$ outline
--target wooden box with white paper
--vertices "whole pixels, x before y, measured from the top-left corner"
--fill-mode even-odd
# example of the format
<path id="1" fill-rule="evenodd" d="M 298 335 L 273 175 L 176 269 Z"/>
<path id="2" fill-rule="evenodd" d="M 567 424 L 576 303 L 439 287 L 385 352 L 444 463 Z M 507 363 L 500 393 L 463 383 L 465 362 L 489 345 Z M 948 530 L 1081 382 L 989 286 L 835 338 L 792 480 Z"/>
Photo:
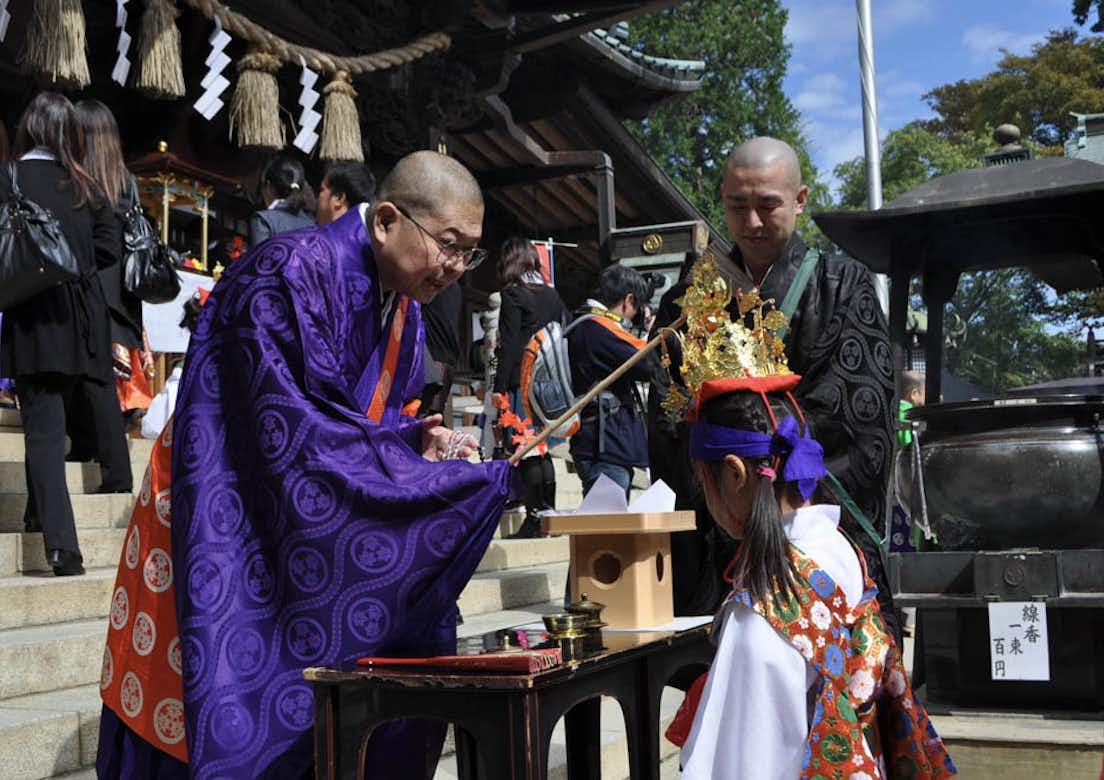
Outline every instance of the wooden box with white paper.
<path id="1" fill-rule="evenodd" d="M 570 535 L 570 582 L 572 600 L 585 593 L 593 600 L 607 605 L 601 616 L 610 629 L 646 629 L 670 624 L 674 620 L 670 549 L 670 533 L 695 529 L 694 511 L 673 511 L 674 495 L 664 483 L 658 482 L 627 507 L 622 488 L 603 476 L 595 484 L 578 509 L 570 513 L 546 513 L 541 520 L 546 533 Z"/>

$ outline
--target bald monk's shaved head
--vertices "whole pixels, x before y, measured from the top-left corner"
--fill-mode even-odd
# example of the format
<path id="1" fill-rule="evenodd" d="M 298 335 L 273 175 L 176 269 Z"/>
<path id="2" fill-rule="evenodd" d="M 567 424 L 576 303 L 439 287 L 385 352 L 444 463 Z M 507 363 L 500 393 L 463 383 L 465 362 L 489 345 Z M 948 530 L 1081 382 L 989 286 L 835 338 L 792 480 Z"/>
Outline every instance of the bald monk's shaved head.
<path id="1" fill-rule="evenodd" d="M 428 215 L 439 215 L 447 206 L 483 207 L 483 197 L 477 181 L 468 169 L 455 159 L 434 151 L 418 151 L 401 158 L 382 183 L 377 196 L 377 202 L 389 201 L 406 208 L 415 214 Z"/>
<path id="2" fill-rule="evenodd" d="M 740 168 L 759 169 L 772 167 L 780 163 L 784 165 L 788 183 L 792 185 L 792 190 L 797 191 L 802 185 L 802 174 L 797 154 L 791 146 L 783 141 L 769 137 L 757 137 L 741 144 L 734 149 L 727 161 L 727 169 Z"/>

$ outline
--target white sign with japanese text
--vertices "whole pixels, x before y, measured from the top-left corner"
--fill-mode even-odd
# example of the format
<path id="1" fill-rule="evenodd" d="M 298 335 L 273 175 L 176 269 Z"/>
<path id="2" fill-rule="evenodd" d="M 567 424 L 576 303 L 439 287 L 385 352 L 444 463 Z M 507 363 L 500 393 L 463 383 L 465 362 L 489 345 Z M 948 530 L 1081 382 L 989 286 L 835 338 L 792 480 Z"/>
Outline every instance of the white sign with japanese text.
<path id="1" fill-rule="evenodd" d="M 1045 602 L 1001 602 L 988 604 L 991 669 L 992 680 L 1014 680 L 1049 681 L 1050 677 L 1046 606 Z"/>

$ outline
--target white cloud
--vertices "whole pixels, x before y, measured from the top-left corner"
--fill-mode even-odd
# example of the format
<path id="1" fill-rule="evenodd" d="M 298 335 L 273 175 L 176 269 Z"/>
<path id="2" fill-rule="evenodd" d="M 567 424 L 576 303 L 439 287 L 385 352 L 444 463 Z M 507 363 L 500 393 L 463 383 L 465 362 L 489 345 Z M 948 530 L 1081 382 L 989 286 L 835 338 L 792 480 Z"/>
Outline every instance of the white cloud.
<path id="1" fill-rule="evenodd" d="M 983 23 L 971 26 L 963 33 L 962 42 L 974 60 L 980 62 L 997 60 L 1002 49 L 1021 54 L 1028 53 L 1032 45 L 1040 40 L 1043 36 L 1037 33 L 1025 34 L 1009 31 L 992 24 Z"/>
<path id="2" fill-rule="evenodd" d="M 857 14 L 854 0 L 783 0 L 789 15 L 784 35 L 803 59 L 811 55 L 826 59 L 842 56 L 857 57 Z M 935 16 L 929 0 L 880 0 L 873 4 L 871 13 L 876 47 L 882 37 L 886 37 L 906 27 L 923 25 L 934 20 Z"/>
<path id="3" fill-rule="evenodd" d="M 931 3 L 926 0 L 890 0 L 890 2 L 872 4 L 872 16 L 876 33 L 890 33 L 911 25 L 921 24 L 933 20 L 934 15 Z"/>
<path id="4" fill-rule="evenodd" d="M 807 80 L 803 88 L 793 99 L 794 105 L 801 111 L 807 113 L 819 112 L 844 105 L 843 93 L 847 86 L 841 77 L 833 73 L 820 73 Z"/>

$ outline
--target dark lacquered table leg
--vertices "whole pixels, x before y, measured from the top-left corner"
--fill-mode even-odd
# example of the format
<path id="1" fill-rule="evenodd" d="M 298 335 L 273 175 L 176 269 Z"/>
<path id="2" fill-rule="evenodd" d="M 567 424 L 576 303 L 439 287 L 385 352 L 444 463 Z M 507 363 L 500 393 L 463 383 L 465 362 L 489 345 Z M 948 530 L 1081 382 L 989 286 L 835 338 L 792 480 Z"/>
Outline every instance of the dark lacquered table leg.
<path id="1" fill-rule="evenodd" d="M 601 747 L 600 742 L 601 700 L 599 696 L 577 704 L 564 715 L 565 728 L 568 776 L 571 780 L 591 780 L 601 777 Z"/>

